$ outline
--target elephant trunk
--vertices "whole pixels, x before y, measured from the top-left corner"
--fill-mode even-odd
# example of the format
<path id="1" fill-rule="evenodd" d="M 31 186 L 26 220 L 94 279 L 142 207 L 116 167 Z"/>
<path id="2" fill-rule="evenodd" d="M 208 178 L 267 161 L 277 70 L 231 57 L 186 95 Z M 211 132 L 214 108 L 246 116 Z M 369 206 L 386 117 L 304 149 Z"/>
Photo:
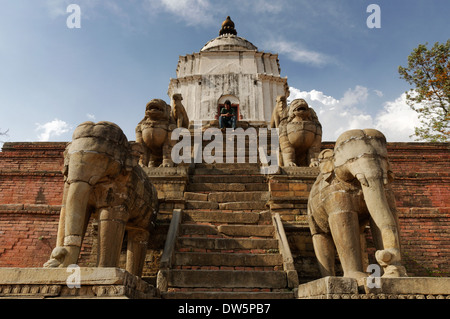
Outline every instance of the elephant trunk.
<path id="1" fill-rule="evenodd" d="M 371 218 L 381 233 L 383 249 L 399 249 L 400 245 L 396 222 L 389 206 L 386 196 L 383 183 L 381 179 L 368 179 L 366 185 L 361 184 L 365 202 L 370 213 Z"/>
<path id="2" fill-rule="evenodd" d="M 64 268 L 71 264 L 76 264 L 77 262 L 85 229 L 87 216 L 87 208 L 90 192 L 92 187 L 89 183 L 81 181 L 77 181 L 72 183 L 71 183 L 67 190 L 67 195 L 65 209 L 65 228 L 64 232 L 63 245 L 67 251 L 67 254 L 62 265 Z"/>
<path id="3" fill-rule="evenodd" d="M 406 272 L 403 266 L 401 266 L 400 242 L 399 237 L 398 226 L 390 207 L 385 192 L 383 178 L 375 178 L 373 179 L 364 179 L 367 181 L 366 185 L 361 183 L 365 201 L 372 220 L 372 233 L 374 237 L 380 236 L 377 249 L 375 256 L 378 262 L 385 269 L 385 276 L 390 276 L 395 277 L 402 276 L 406 276 Z"/>

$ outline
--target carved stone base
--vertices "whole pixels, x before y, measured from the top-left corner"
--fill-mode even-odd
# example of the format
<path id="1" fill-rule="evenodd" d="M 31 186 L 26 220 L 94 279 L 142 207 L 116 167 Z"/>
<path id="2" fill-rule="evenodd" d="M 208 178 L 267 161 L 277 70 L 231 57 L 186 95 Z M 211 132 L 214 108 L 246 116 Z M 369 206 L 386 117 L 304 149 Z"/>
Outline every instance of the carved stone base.
<path id="1" fill-rule="evenodd" d="M 368 284 L 366 279 L 358 280 L 352 278 L 334 277 L 325 277 L 299 286 L 297 294 L 297 299 L 450 299 L 450 277 L 413 277 L 391 278 L 380 278 L 377 287 L 369 288 Z M 370 278 L 370 283 L 375 284 L 374 278 Z"/>
<path id="2" fill-rule="evenodd" d="M 159 291 L 148 283 L 120 268 L 109 268 L 81 267 L 79 268 L 0 268 L 0 298 L 110 298 L 133 299 L 152 299 L 159 298 Z"/>

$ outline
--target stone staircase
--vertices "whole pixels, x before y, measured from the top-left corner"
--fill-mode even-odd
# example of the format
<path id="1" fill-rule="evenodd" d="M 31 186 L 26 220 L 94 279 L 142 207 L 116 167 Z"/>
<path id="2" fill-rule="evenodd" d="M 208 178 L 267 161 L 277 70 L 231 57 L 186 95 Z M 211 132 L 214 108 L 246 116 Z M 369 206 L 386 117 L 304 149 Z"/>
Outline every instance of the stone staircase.
<path id="1" fill-rule="evenodd" d="M 281 221 L 274 218 L 266 206 L 269 194 L 266 176 L 261 174 L 259 163 L 246 164 L 197 164 L 190 174 L 186 192 L 184 193 L 185 209 L 174 211 L 158 275 L 158 287 L 161 291 L 162 298 L 203 299 L 259 299 L 294 298 L 294 289 L 298 284 L 297 274 L 289 264 L 290 254 L 285 237 L 283 242 L 283 233 Z"/>

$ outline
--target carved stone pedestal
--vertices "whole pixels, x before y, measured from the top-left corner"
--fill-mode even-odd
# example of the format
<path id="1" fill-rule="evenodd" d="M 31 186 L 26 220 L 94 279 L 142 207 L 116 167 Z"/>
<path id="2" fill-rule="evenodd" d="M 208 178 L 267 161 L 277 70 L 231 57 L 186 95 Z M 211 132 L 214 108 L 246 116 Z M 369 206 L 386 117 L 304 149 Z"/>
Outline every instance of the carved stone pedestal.
<path id="1" fill-rule="evenodd" d="M 375 278 L 357 280 L 352 278 L 334 277 L 325 277 L 299 286 L 297 294 L 297 299 L 450 299 L 450 277 L 413 277 L 391 278 L 378 278 L 379 282 L 375 282 Z"/>
<path id="2" fill-rule="evenodd" d="M 157 289 L 138 277 L 133 275 L 122 269 L 116 268 L 76 267 L 78 268 L 0 268 L 0 298 L 108 298 L 131 299 L 150 299 L 159 298 L 159 293 Z"/>

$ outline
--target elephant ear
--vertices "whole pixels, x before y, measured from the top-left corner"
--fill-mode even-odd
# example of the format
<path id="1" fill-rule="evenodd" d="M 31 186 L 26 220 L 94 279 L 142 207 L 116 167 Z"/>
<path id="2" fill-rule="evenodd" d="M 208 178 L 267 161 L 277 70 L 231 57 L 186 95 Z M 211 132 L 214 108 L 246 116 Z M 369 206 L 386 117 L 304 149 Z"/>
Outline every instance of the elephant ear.
<path id="1" fill-rule="evenodd" d="M 330 149 L 326 149 L 322 151 L 321 151 L 318 157 L 320 171 L 322 175 L 324 180 L 328 183 L 330 183 L 332 179 L 333 175 L 334 168 L 333 159 L 334 152 Z"/>
<path id="2" fill-rule="evenodd" d="M 70 142 L 66 144 L 66 147 L 63 153 L 64 159 L 64 163 L 62 171 L 62 173 L 65 179 L 68 175 L 69 167 L 69 163 L 70 157 L 69 148 L 72 143 Z"/>

